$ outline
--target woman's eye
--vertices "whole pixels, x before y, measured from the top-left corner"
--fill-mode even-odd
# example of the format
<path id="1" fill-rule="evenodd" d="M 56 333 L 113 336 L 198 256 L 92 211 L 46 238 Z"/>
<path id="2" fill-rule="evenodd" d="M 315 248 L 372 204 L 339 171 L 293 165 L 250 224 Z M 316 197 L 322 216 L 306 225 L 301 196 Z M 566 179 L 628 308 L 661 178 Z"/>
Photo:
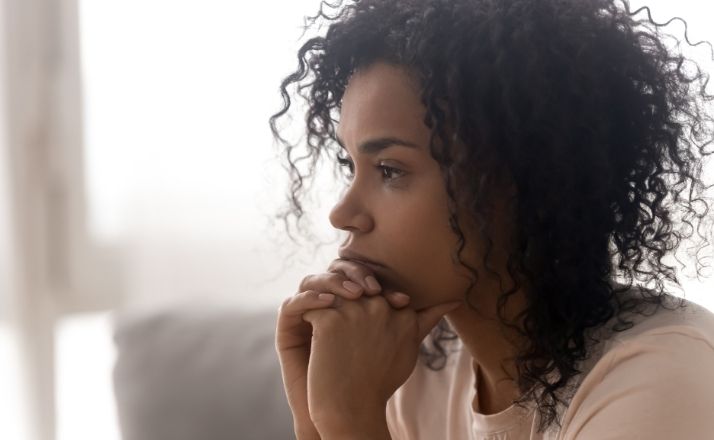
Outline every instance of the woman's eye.
<path id="1" fill-rule="evenodd" d="M 403 175 L 405 173 L 404 172 L 396 168 L 391 167 L 383 165 L 380 165 L 376 167 L 382 171 L 382 176 L 387 180 L 393 180 Z"/>
<path id="2" fill-rule="evenodd" d="M 337 157 L 337 160 L 340 166 L 341 167 L 346 168 L 349 170 L 348 179 L 350 179 L 354 177 L 354 165 L 352 161 L 348 159 L 340 157 Z"/>
<path id="3" fill-rule="evenodd" d="M 374 168 L 380 172 L 381 177 L 386 181 L 394 180 L 404 175 L 403 171 L 396 168 L 384 165 L 378 165 Z M 337 157 L 337 159 L 339 166 L 348 169 L 348 173 L 347 178 L 351 180 L 354 178 L 354 162 L 350 159 L 341 157 Z"/>

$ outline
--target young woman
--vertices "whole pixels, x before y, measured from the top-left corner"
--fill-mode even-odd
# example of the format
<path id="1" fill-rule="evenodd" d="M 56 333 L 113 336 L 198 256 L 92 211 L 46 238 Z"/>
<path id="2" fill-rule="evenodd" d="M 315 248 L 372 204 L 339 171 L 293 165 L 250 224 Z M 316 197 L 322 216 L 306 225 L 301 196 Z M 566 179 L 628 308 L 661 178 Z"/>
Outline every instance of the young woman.
<path id="1" fill-rule="evenodd" d="M 274 135 L 284 143 L 292 181 L 288 216 L 303 217 L 300 193 L 323 155 L 343 166 L 350 182 L 329 217 L 333 226 L 347 233 L 338 255 L 324 273 L 309 275 L 278 310 L 276 344 L 297 439 L 694 439 L 714 438 L 714 313 L 664 291 L 663 280 L 678 283 L 672 267 L 661 261 L 689 236 L 674 226 L 707 219 L 701 174 L 702 157 L 712 145 L 712 118 L 704 111 L 713 98 L 704 88 L 709 77 L 663 44 L 658 25 L 623 3 L 606 0 L 364 0 L 327 6 L 311 21 L 331 20 L 326 35 L 308 40 L 298 52 L 299 69 L 282 82 L 283 108 L 270 119 Z M 292 85 L 307 100 L 307 152 L 296 158 L 298 147 L 281 136 L 277 121 L 290 110 Z M 710 225 L 696 231 L 706 244 Z"/>

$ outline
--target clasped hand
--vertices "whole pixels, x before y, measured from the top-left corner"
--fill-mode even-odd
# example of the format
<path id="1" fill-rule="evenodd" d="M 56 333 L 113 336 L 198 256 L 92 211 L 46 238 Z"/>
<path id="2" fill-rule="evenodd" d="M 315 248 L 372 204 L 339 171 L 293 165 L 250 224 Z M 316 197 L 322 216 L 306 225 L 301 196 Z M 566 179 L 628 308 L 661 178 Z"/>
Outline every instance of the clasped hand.
<path id="1" fill-rule="evenodd" d="M 407 379 L 415 367 L 420 343 L 444 314 L 458 307 L 460 303 L 443 304 L 418 312 L 410 308 L 394 309 L 382 295 L 363 296 L 355 300 L 342 301 L 335 307 L 312 310 L 303 314 L 303 320 L 312 324 L 312 343 L 308 369 L 308 405 L 312 420 L 318 427 L 321 422 L 330 423 L 336 418 L 346 418 L 346 422 L 358 426 L 384 410 L 388 399 Z"/>
<path id="2" fill-rule="evenodd" d="M 364 278 L 375 275 L 368 267 L 350 260 L 338 259 L 332 262 L 327 273 L 306 276 L 302 281 L 298 293 L 286 299 L 279 308 L 276 332 L 276 348 L 280 361 L 286 394 L 293 414 L 295 431 L 299 439 L 320 440 L 319 430 L 323 432 L 337 425 L 346 433 L 353 425 L 356 430 L 367 421 L 384 414 L 387 400 L 406 380 L 415 367 L 420 343 L 443 315 L 460 306 L 460 302 L 444 303 L 418 311 L 410 307 L 408 294 L 384 290 L 366 283 Z"/>

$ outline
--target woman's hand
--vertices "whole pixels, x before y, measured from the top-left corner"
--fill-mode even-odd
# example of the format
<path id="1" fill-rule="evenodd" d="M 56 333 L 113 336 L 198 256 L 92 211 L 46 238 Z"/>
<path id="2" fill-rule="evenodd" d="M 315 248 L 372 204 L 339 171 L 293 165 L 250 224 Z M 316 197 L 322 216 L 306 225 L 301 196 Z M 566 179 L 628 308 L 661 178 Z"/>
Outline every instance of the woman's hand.
<path id="1" fill-rule="evenodd" d="M 443 315 L 463 305 L 462 301 L 442 303 L 418 312 L 410 308 L 394 310 L 382 296 L 369 297 L 363 296 L 357 300 L 343 302 L 339 307 L 316 309 L 306 312 L 302 318 L 313 325 L 312 339 L 307 378 L 309 412 L 313 422 L 319 432 L 339 436 L 351 432 L 368 431 L 375 420 L 383 420 L 386 403 L 391 396 L 407 379 L 416 365 L 420 343 Z"/>
<path id="2" fill-rule="evenodd" d="M 332 262 L 325 273 L 306 276 L 302 281 L 296 294 L 285 299 L 278 310 L 275 345 L 281 365 L 282 376 L 288 402 L 294 417 L 294 427 L 298 439 L 320 439 L 319 434 L 311 420 L 308 408 L 307 381 L 312 335 L 312 326 L 302 318 L 304 313 L 311 310 L 319 310 L 338 306 L 347 300 L 358 300 L 363 294 L 373 296 L 381 292 L 386 300 L 392 307 L 399 308 L 405 307 L 409 302 L 408 296 L 394 292 L 382 292 L 381 286 L 370 287 L 366 280 L 368 276 L 374 277 L 372 270 L 364 265 L 349 260 L 337 259 Z M 322 293 L 327 293 L 328 298 L 324 300 L 319 299 Z"/>

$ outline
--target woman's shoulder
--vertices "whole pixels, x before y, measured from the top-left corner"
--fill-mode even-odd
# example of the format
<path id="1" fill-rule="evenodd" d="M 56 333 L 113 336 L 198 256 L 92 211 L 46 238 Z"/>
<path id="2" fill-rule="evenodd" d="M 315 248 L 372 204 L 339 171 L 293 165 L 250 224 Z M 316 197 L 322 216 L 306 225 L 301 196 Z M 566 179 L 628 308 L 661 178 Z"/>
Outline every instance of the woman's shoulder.
<path id="1" fill-rule="evenodd" d="M 714 366 L 714 313 L 696 302 L 669 294 L 664 294 L 659 302 L 641 301 L 643 296 L 641 290 L 628 292 L 622 299 L 635 301 L 638 306 L 613 317 L 591 334 L 595 337 L 590 348 L 590 356 L 577 366 L 583 374 L 577 388 L 579 395 L 590 385 L 603 382 L 607 378 L 613 384 L 618 381 L 631 381 L 634 374 L 639 376 L 676 374 L 685 370 L 702 378 L 711 376 Z M 714 381 L 709 380 L 713 387 Z"/>
<path id="2" fill-rule="evenodd" d="M 632 309 L 610 319 L 603 330 L 606 339 L 610 339 L 609 350 L 624 344 L 635 345 L 670 334 L 670 339 L 677 340 L 685 344 L 699 341 L 714 350 L 714 313 L 702 305 L 683 297 L 678 297 L 667 293 L 663 294 L 660 301 L 654 302 L 645 300 L 641 290 L 633 290 L 624 298 L 638 305 Z M 624 321 L 629 321 L 633 324 L 618 328 Z"/>
<path id="3" fill-rule="evenodd" d="M 710 378 L 714 365 L 714 313 L 698 303 L 682 298 L 666 295 L 663 306 L 657 306 L 652 314 L 641 314 L 632 319 L 634 326 L 617 332 L 613 332 L 601 359 L 595 366 L 604 374 L 617 375 L 616 367 L 622 364 L 640 365 L 660 375 L 667 373 L 667 368 L 678 369 L 686 368 L 691 374 L 698 371 Z"/>
<path id="4" fill-rule="evenodd" d="M 668 295 L 664 307 L 649 307 L 653 312 L 634 316 L 635 325 L 622 331 L 612 333 L 602 345 L 606 347 L 596 358 L 571 399 L 563 421 L 563 439 L 576 438 L 599 438 L 603 436 L 618 438 L 704 438 L 696 435 L 714 432 L 714 419 L 707 413 L 714 404 L 714 381 L 711 374 L 714 369 L 714 313 L 697 303 Z"/>

